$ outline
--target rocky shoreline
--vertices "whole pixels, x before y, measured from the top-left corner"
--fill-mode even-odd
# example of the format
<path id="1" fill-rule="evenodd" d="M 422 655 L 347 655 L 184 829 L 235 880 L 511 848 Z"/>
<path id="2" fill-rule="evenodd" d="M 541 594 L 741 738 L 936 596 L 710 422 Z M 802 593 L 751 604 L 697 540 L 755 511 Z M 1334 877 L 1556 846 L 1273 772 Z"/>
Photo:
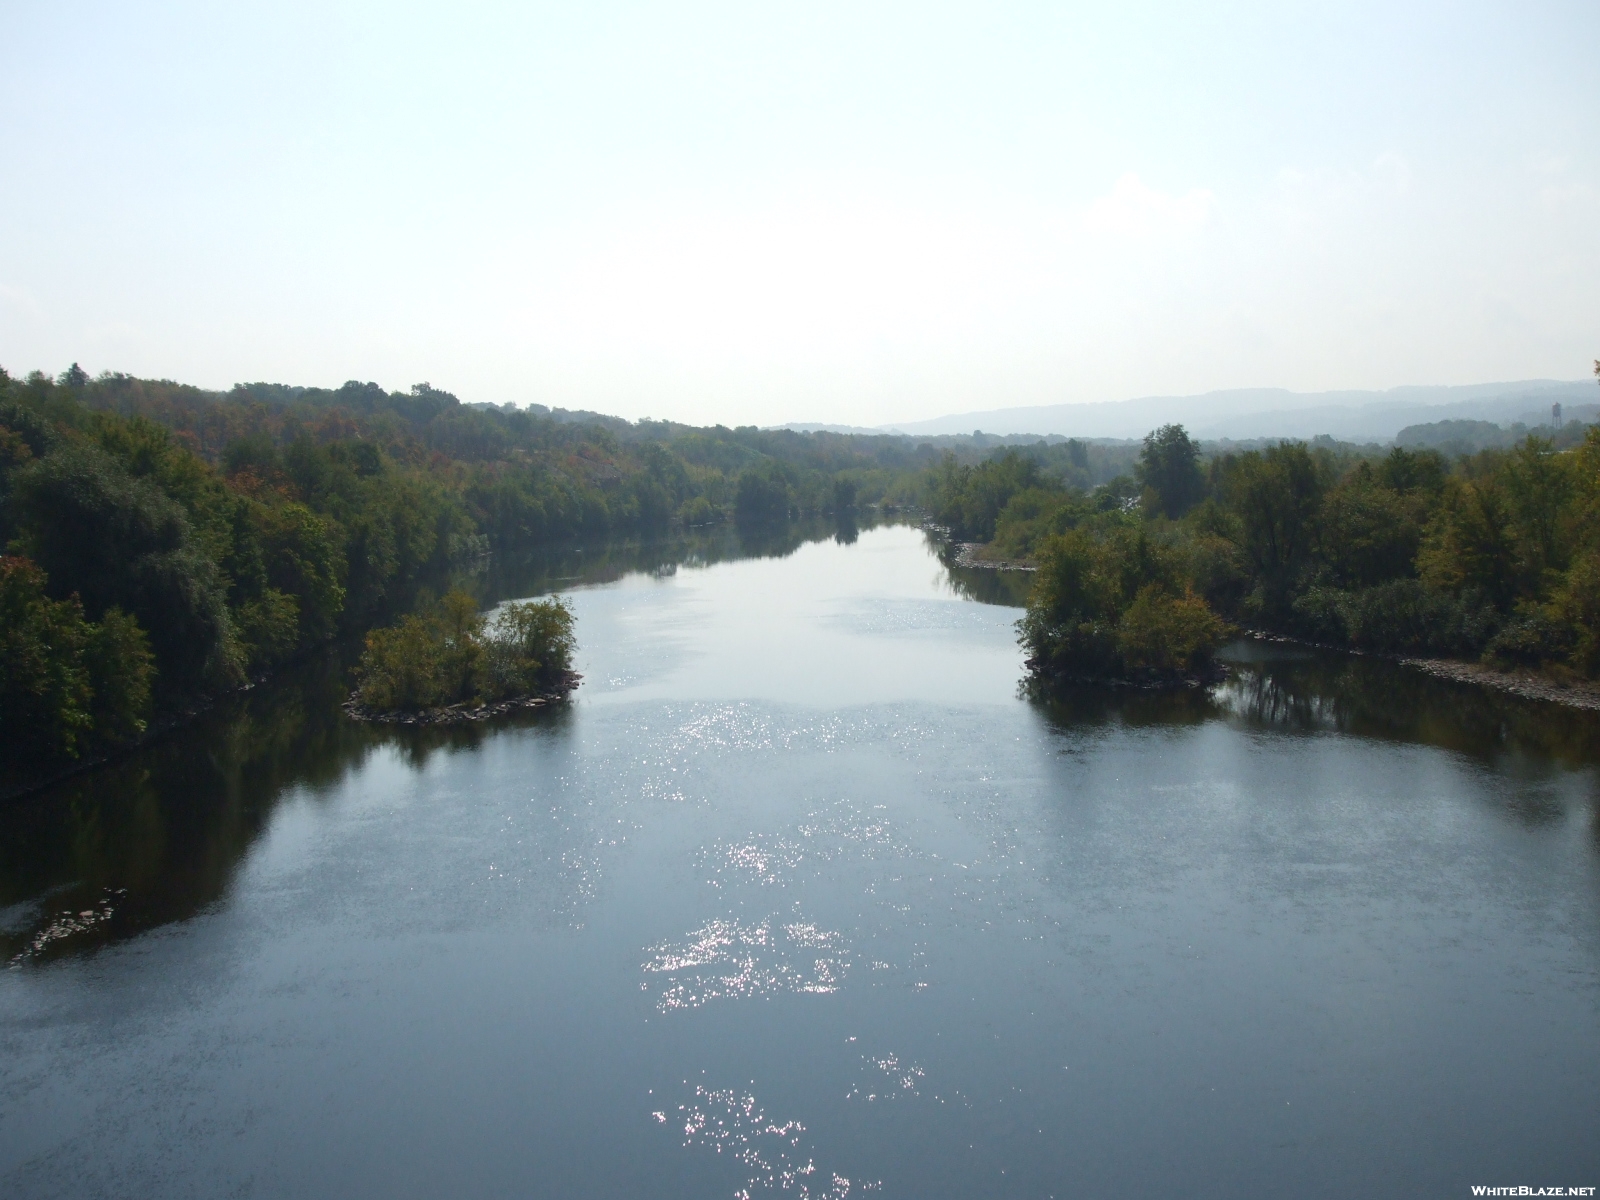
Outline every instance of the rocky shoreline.
<path id="1" fill-rule="evenodd" d="M 396 710 L 386 711 L 373 710 L 360 702 L 359 692 L 353 692 L 341 707 L 349 718 L 362 722 L 419 726 L 447 726 L 478 722 L 515 711 L 537 709 L 566 701 L 583 677 L 570 671 L 559 687 L 551 691 L 480 705 L 463 703 L 417 711 Z"/>
<path id="2" fill-rule="evenodd" d="M 1560 680 L 1526 669 L 1506 671 L 1483 663 L 1462 660 L 1397 656 L 1326 644 L 1260 630 L 1243 629 L 1242 633 L 1255 640 L 1293 645 L 1345 654 L 1385 658 L 1442 680 L 1488 688 L 1528 699 L 1538 700 L 1586 710 L 1600 711 L 1600 682 L 1580 679 Z"/>
<path id="3" fill-rule="evenodd" d="M 986 547 L 981 543 L 955 543 L 954 565 L 958 567 L 1004 571 L 1016 571 L 1033 572 L 1038 569 L 1035 564 L 1020 561 L 990 560 L 976 557 L 977 553 Z"/>
<path id="4" fill-rule="evenodd" d="M 1444 659 L 1400 658 L 1400 663 L 1441 679 L 1482 686 L 1528 698 L 1566 705 L 1570 707 L 1600 711 L 1600 683 L 1579 680 L 1568 683 L 1528 671 L 1504 672 L 1484 664 Z"/>

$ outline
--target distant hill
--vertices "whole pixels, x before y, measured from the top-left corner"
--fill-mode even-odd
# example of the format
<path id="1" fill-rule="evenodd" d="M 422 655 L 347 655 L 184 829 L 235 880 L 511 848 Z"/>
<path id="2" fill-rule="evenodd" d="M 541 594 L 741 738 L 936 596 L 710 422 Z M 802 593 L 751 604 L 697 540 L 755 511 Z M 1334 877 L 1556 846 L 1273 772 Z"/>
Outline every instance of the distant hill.
<path id="1" fill-rule="evenodd" d="M 1488 447 L 1504 445 L 1515 436 L 1508 429 L 1496 423 L 1476 420 L 1455 419 L 1409 426 L 1399 432 L 1395 439 L 1397 445 L 1413 448 L 1445 449 L 1455 451 L 1471 452 Z"/>
<path id="2" fill-rule="evenodd" d="M 1450 419 L 1409 426 L 1399 431 L 1394 440 L 1400 446 L 1437 449 L 1450 454 L 1470 454 L 1486 448 L 1511 446 L 1531 433 L 1551 437 L 1550 414 L 1530 412 L 1522 415 L 1520 419 L 1506 425 L 1485 421 L 1465 419 Z M 1556 436 L 1556 445 L 1572 444 L 1581 439 L 1583 427 L 1600 419 L 1600 405 L 1564 405 L 1562 432 Z"/>
<path id="3" fill-rule="evenodd" d="M 839 424 L 798 422 L 790 422 L 782 425 L 763 427 L 764 431 L 783 430 L 805 433 L 825 432 L 830 433 L 859 435 L 880 436 L 889 430 L 883 428 Z"/>
<path id="4" fill-rule="evenodd" d="M 969 433 L 1059 435 L 1071 437 L 1136 438 L 1165 423 L 1182 423 L 1196 436 L 1204 439 L 1307 438 L 1326 433 L 1340 440 L 1387 442 L 1408 426 L 1447 420 L 1472 420 L 1506 424 L 1522 421 L 1530 426 L 1549 422 L 1552 403 L 1571 408 L 1593 404 L 1598 393 L 1594 381 L 1532 380 L 1460 386 L 1404 387 L 1384 391 L 1292 392 L 1285 389 L 1242 389 L 1187 396 L 1147 397 L 1123 401 L 1043 406 L 962 413 L 927 421 L 900 423 L 883 429 L 918 435 Z"/>

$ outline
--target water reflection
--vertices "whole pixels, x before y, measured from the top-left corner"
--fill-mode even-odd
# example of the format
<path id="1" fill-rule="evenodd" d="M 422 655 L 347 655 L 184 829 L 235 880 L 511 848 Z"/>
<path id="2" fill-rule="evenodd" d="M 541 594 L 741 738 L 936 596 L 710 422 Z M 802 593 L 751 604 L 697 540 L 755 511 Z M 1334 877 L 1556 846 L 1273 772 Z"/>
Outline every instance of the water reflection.
<path id="1" fill-rule="evenodd" d="M 1300 735 L 1332 732 L 1388 742 L 1434 746 L 1502 767 L 1508 757 L 1547 761 L 1569 769 L 1600 764 L 1600 714 L 1443 680 L 1388 660 L 1245 640 L 1224 648 L 1220 656 L 1230 666 L 1226 682 L 1208 689 L 1153 691 L 1082 686 L 1054 689 L 1035 701 L 1058 728 L 1078 728 L 1114 724 L 1138 727 L 1197 724 L 1221 719 L 1266 733 Z"/>
<path id="2" fill-rule="evenodd" d="M 338 707 L 347 694 L 354 647 L 331 649 L 128 758 L 9 804 L 0 813 L 0 955 L 13 966 L 76 951 L 188 917 L 225 895 L 238 865 L 265 828 L 279 799 L 298 788 L 315 793 L 336 785 L 381 745 L 394 746 L 406 764 L 420 770 L 438 750 L 471 750 L 488 734 L 479 726 L 436 728 L 373 727 L 351 722 Z M 512 714 L 499 728 L 520 724 L 559 725 L 567 716 L 559 709 Z"/>
<path id="3" fill-rule="evenodd" d="M 9 947 L 27 964 L 210 906 L 180 928 L 99 955 L 0 975 L 0 1191 L 8 1195 L 509 1195 L 711 1195 L 958 1196 L 1164 1194 L 1210 1180 L 1209 1194 L 1443 1194 L 1472 1178 L 1582 1176 L 1595 1081 L 1599 946 L 1589 717 L 1449 686 L 1388 664 L 1242 642 L 1226 686 L 1175 694 L 1081 690 L 1032 703 L 1018 698 L 1014 611 L 967 603 L 914 529 L 863 532 L 854 546 L 820 523 L 814 544 L 784 560 L 687 570 L 745 541 L 592 548 L 478 580 L 486 598 L 639 574 L 575 594 L 589 682 L 567 711 L 526 715 L 528 728 L 366 729 L 336 716 L 348 661 L 331 655 L 101 779 L 58 790 L 54 805 L 0 813 Z"/>
<path id="4" fill-rule="evenodd" d="M 862 530 L 900 522 L 900 517 L 869 512 L 763 523 L 730 523 L 675 531 L 670 537 L 653 540 L 623 540 L 595 543 L 569 543 L 545 547 L 524 555 L 484 560 L 479 570 L 460 581 L 486 605 L 505 600 L 557 591 L 569 587 L 611 583 L 638 573 L 666 579 L 681 569 L 695 569 L 743 559 L 788 557 L 808 543 L 831 540 L 840 545 L 853 545 Z"/>
<path id="5" fill-rule="evenodd" d="M 1510 755 L 1546 758 L 1567 767 L 1591 766 L 1600 759 L 1600 718 L 1595 713 L 1439 679 L 1383 659 L 1246 642 L 1227 647 L 1223 655 L 1233 669 L 1227 683 L 1216 691 L 1215 704 L 1235 719 L 1259 729 L 1295 733 L 1332 731 L 1386 741 L 1433 745 L 1492 764 Z"/>
<path id="6" fill-rule="evenodd" d="M 955 564 L 952 557 L 946 554 L 942 563 L 951 587 L 957 594 L 980 603 L 1018 608 L 1024 607 L 1035 577 L 1033 572 L 1026 571 L 960 567 Z"/>
<path id="7" fill-rule="evenodd" d="M 316 787 L 336 780 L 364 758 L 372 742 L 368 730 L 342 718 L 337 706 L 345 693 L 342 656 L 331 652 L 250 693 L 137 754 L 33 796 L 11 802 L 0 814 L 0 902 L 8 917 L 0 934 L 0 952 L 14 962 L 17 955 L 47 957 L 186 917 L 223 894 L 241 857 L 261 832 L 279 793 L 296 783 Z M 82 931 L 35 946 L 37 932 L 60 920 L 61 912 L 86 911 L 114 893 L 108 916 Z"/>
<path id="8" fill-rule="evenodd" d="M 509 714 L 491 727 L 370 727 L 349 721 L 338 707 L 348 694 L 359 643 L 330 648 L 127 758 L 0 807 L 0 960 L 14 966 L 80 951 L 188 917 L 224 896 L 239 864 L 266 827 L 276 802 L 295 788 L 314 792 L 334 786 L 382 746 L 393 747 L 407 766 L 421 771 L 436 752 L 471 750 L 499 731 L 524 725 L 559 728 L 570 718 L 566 708 Z M 846 545 L 858 535 L 857 523 L 820 519 L 741 528 L 728 525 L 689 531 L 666 541 L 561 545 L 515 559 L 489 561 L 459 580 L 485 603 L 617 580 L 634 573 L 666 578 L 679 570 L 753 557 L 785 557 L 809 542 L 835 539 Z"/>
<path id="9" fill-rule="evenodd" d="M 512 715 L 494 728 L 372 728 L 347 721 L 339 711 L 358 647 L 333 648 L 138 754 L 0 809 L 0 956 L 14 965 L 72 952 L 189 916 L 223 896 L 238 865 L 287 790 L 330 788 L 383 744 L 395 747 L 402 762 L 420 771 L 436 751 L 468 751 L 508 724 L 560 725 L 571 718 L 563 709 Z M 1596 764 L 1598 715 L 1443 681 L 1383 660 L 1243 640 L 1224 649 L 1231 675 L 1219 688 L 1156 692 L 1071 688 L 1036 701 L 1053 725 L 1078 732 L 1115 724 L 1136 728 L 1196 726 L 1216 719 L 1275 734 L 1338 733 L 1390 742 L 1435 745 L 1492 766 L 1513 759 L 1583 768 Z M 485 602 L 647 574 L 664 579 L 675 572 L 743 558 L 788 556 L 810 540 L 852 544 L 861 530 L 853 517 L 757 527 L 719 526 L 666 541 L 569 546 L 487 566 L 471 582 Z M 961 596 L 989 604 L 1016 605 L 1032 579 L 1027 573 L 963 569 L 946 564 L 950 586 Z M 1555 820 L 1561 809 L 1524 790 L 1517 792 L 1524 821 Z"/>

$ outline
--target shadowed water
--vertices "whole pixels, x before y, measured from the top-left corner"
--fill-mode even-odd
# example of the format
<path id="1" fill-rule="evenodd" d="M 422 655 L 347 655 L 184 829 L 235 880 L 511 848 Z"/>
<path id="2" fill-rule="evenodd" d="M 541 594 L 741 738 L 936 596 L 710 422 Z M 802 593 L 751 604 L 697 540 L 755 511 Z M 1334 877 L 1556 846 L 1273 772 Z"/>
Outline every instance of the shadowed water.
<path id="1" fill-rule="evenodd" d="M 1600 793 L 1595 716 L 1484 694 L 1374 660 L 1239 644 L 1230 681 L 1209 693 L 1021 697 L 1013 610 L 985 573 L 950 574 L 913 529 L 887 526 L 800 544 L 805 532 L 601 552 L 503 568 L 480 584 L 488 599 L 565 586 L 577 610 L 584 686 L 566 709 L 458 732 L 358 727 L 340 716 L 349 663 L 334 654 L 128 761 L 0 810 L 0 925 L 10 969 L 0 973 L 0 1194 L 8 1196 L 730 1196 L 1467 1195 L 1471 1183 L 1600 1184 Z"/>

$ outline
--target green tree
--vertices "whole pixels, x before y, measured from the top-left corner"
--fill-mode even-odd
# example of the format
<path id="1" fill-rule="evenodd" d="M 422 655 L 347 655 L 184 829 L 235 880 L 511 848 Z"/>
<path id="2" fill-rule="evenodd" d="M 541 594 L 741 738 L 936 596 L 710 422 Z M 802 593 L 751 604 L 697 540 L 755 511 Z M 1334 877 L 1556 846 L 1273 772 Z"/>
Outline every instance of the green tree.
<path id="1" fill-rule="evenodd" d="M 1324 486 L 1316 465 L 1303 443 L 1285 443 L 1260 452 L 1249 451 L 1224 464 L 1225 499 L 1240 521 L 1244 551 L 1251 563 L 1257 583 L 1252 606 L 1259 616 L 1271 620 L 1284 620 L 1288 615 L 1296 587 L 1309 563 L 1314 545 L 1315 519 Z"/>
<path id="2" fill-rule="evenodd" d="M 134 479 L 119 463 L 93 446 L 79 445 L 63 447 L 16 473 L 12 503 L 17 518 L 19 548 L 46 572 L 52 594 L 60 598 L 76 592 L 92 620 L 114 607 L 132 614 L 148 634 L 164 684 L 179 691 L 230 686 L 241 678 L 223 584 L 213 561 L 195 538 L 184 510 L 149 479 Z"/>
<path id="3" fill-rule="evenodd" d="M 469 594 L 455 590 L 421 612 L 407 615 L 397 625 L 369 632 L 358 676 L 361 702 L 378 711 L 416 710 L 459 703 L 485 702 L 567 688 L 575 642 L 573 612 L 561 599 L 506 604 L 490 627 Z"/>
<path id="4" fill-rule="evenodd" d="M 1416 507 L 1396 491 L 1379 483 L 1378 476 L 1364 465 L 1325 494 L 1317 518 L 1318 552 L 1340 586 L 1363 587 L 1411 575 L 1423 530 Z"/>
<path id="5" fill-rule="evenodd" d="M 1167 424 L 1145 436 L 1136 472 L 1139 482 L 1153 494 L 1156 508 L 1169 518 L 1180 517 L 1204 498 L 1206 481 L 1199 467 L 1199 449 L 1181 424 Z"/>
<path id="6" fill-rule="evenodd" d="M 1182 596 L 1169 595 L 1157 583 L 1143 586 L 1123 613 L 1117 627 L 1117 645 L 1124 662 L 1129 667 L 1166 673 L 1200 669 L 1209 662 L 1226 631 L 1226 625 L 1201 598 L 1188 591 Z"/>
<path id="7" fill-rule="evenodd" d="M 1029 667 L 1036 673 L 1044 675 L 1110 676 L 1119 666 L 1115 629 L 1120 599 L 1118 585 L 1104 572 L 1099 546 L 1086 530 L 1072 530 L 1047 541 L 1042 550 L 1026 613 L 1019 625 L 1021 639 L 1029 654 Z"/>
<path id="8" fill-rule="evenodd" d="M 791 505 L 791 495 L 789 482 L 779 463 L 768 461 L 746 469 L 739 474 L 735 499 L 735 510 L 737 519 L 746 523 L 765 523 L 787 518 Z"/>
<path id="9" fill-rule="evenodd" d="M 488 665 L 488 694 L 493 699 L 530 694 L 559 686 L 569 671 L 576 644 L 573 613 L 569 605 L 557 597 L 543 600 L 507 604 L 498 613 L 487 637 Z"/>
<path id="10" fill-rule="evenodd" d="M 143 732 L 149 711 L 153 663 L 146 638 L 135 620 L 112 607 L 98 624 L 86 621 L 76 595 L 55 601 L 47 595 L 45 574 L 26 557 L 0 557 L 0 741 L 9 757 L 40 762 L 78 757 L 89 746 L 127 741 Z"/>
<path id="11" fill-rule="evenodd" d="M 297 599 L 299 641 L 304 647 L 324 641 L 335 633 L 346 595 L 341 582 L 346 564 L 331 523 L 300 502 L 291 502 L 261 510 L 261 536 L 267 588 Z"/>

